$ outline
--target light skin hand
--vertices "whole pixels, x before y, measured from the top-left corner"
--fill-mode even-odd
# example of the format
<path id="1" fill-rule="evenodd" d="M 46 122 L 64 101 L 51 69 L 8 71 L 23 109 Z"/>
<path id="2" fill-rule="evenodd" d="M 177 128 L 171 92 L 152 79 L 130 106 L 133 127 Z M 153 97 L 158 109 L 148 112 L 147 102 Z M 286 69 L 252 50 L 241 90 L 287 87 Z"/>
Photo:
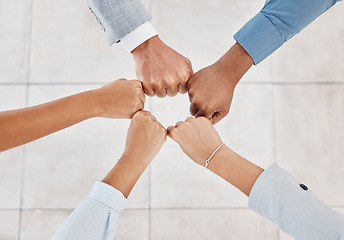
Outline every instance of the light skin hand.
<path id="1" fill-rule="evenodd" d="M 102 181 L 112 186 L 121 192 L 127 198 L 139 178 L 149 164 L 157 154 L 166 140 L 167 132 L 165 128 L 148 112 L 144 111 L 139 111 L 134 116 L 132 120 L 128 131 L 125 151 L 120 159 L 109 173 Z"/>
<path id="2" fill-rule="evenodd" d="M 116 118 L 130 118 L 138 111 L 144 107 L 145 96 L 143 92 L 142 86 L 140 81 L 130 81 L 121 79 L 108 84 L 98 89 L 84 92 L 39 105 L 22 109 L 0 112 L 0 152 L 22 145 L 78 123 L 87 119 L 95 117 Z"/>
<path id="3" fill-rule="evenodd" d="M 205 166 L 206 161 L 214 151 L 222 142 L 222 140 L 209 120 L 203 117 L 197 118 L 190 118 L 183 122 L 179 122 L 176 126 L 168 128 L 168 134 L 172 139 L 178 143 L 184 152 L 186 154 L 194 161 L 201 166 Z M 227 181 L 244 193 L 248 197 L 254 184 L 260 175 L 264 170 L 234 152 L 225 145 L 223 145 L 215 154 L 210 161 L 208 168 L 213 172 Z"/>
<path id="4" fill-rule="evenodd" d="M 100 88 L 93 91 L 95 107 L 96 117 L 130 119 L 138 111 L 144 108 L 145 99 L 145 95 L 142 88 L 142 83 L 137 80 L 132 80 L 120 79 L 107 84 Z"/>
<path id="5" fill-rule="evenodd" d="M 161 41 L 158 36 L 155 36 L 143 43 L 132 51 L 133 56 L 136 64 L 136 74 L 138 79 L 142 81 L 145 94 L 151 97 L 155 95 L 161 98 L 167 95 L 171 97 L 176 95 L 178 92 L 182 94 L 186 93 L 186 83 L 193 74 L 192 66 L 190 60 L 181 55 Z"/>
<path id="6" fill-rule="evenodd" d="M 187 84 L 188 91 L 191 104 L 190 107 L 190 113 L 196 117 L 203 116 L 209 119 L 214 125 L 229 113 L 234 91 L 237 84 L 245 73 L 246 73 L 253 64 L 253 61 L 246 51 L 241 46 L 239 43 L 235 43 L 230 50 L 226 53 L 215 63 L 199 71 L 190 78 Z"/>

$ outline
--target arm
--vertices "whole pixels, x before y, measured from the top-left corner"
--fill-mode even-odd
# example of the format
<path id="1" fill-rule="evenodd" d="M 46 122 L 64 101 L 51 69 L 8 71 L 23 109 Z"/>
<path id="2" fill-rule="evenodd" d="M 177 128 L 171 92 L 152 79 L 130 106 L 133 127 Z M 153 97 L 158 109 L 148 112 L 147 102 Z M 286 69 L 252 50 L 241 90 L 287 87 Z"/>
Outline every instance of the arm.
<path id="1" fill-rule="evenodd" d="M 77 94 L 70 96 L 51 102 L 35 106 L 22 109 L 0 112 L 0 152 L 22 145 L 78 123 L 87 119 L 95 117 L 118 118 L 130 118 L 138 111 L 144 107 L 145 96 L 143 92 L 141 83 L 138 81 L 129 81 L 121 79 L 113 82 L 98 89 Z"/>
<path id="2" fill-rule="evenodd" d="M 96 240 L 98 239 L 111 240 L 116 236 L 119 215 L 125 209 L 127 202 L 127 198 L 135 184 L 146 168 L 159 151 L 166 139 L 166 131 L 149 112 L 140 111 L 134 116 L 129 128 L 125 150 L 122 156 L 113 168 L 102 181 L 96 183 L 88 197 L 76 208 L 59 229 L 52 239 L 61 240 L 82 240 L 87 239 Z"/>
<path id="3" fill-rule="evenodd" d="M 189 95 L 191 104 L 190 108 L 190 112 L 194 117 L 203 116 L 209 119 L 214 124 L 219 121 L 228 114 L 232 100 L 233 94 L 235 87 L 245 73 L 249 70 L 252 65 L 260 62 L 281 46 L 292 37 L 308 25 L 324 12 L 336 3 L 339 0 L 287 0 L 268 0 L 261 11 L 254 17 L 241 29 L 234 36 L 237 42 L 231 48 L 220 60 L 208 67 L 201 70 L 191 77 L 188 83 Z"/>
<path id="4" fill-rule="evenodd" d="M 324 239 L 339 240 L 344 239 L 344 215 L 333 210 L 318 199 L 306 186 L 301 184 L 293 177 L 275 164 L 265 170 L 259 167 L 235 153 L 224 144 L 215 154 L 210 161 L 208 166 L 209 170 L 221 177 L 244 193 L 245 195 L 249 196 L 249 206 L 255 211 L 274 222 L 278 226 L 296 239 L 306 240 L 313 239 L 317 240 Z M 209 121 L 205 118 L 189 119 L 185 122 L 180 122 L 174 127 L 168 128 L 169 136 L 179 144 L 184 152 L 193 160 L 201 166 L 205 166 L 205 162 L 211 154 L 222 142 L 218 134 Z"/>
<path id="5" fill-rule="evenodd" d="M 130 0 L 126 1 L 120 0 L 88 0 L 89 6 L 102 26 L 106 37 L 110 45 L 116 42 L 122 42 L 128 51 L 132 53 L 134 59 L 136 64 L 136 72 L 137 78 L 143 82 L 144 92 L 151 97 L 155 95 L 159 97 L 171 96 L 175 96 L 178 92 L 183 94 L 186 93 L 186 82 L 193 74 L 193 72 L 190 60 L 186 58 L 168 46 L 156 35 L 159 35 L 149 21 L 151 17 L 140 0 Z"/>

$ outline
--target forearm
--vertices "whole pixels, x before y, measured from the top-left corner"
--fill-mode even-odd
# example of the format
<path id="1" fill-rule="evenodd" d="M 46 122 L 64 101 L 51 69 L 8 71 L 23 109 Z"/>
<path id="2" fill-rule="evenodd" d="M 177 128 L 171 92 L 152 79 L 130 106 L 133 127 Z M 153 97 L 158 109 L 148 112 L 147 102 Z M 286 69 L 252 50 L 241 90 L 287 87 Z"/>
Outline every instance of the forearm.
<path id="1" fill-rule="evenodd" d="M 141 162 L 135 161 L 129 156 L 122 156 L 113 168 L 102 181 L 103 182 L 113 187 L 118 190 L 123 194 L 125 198 L 128 198 L 129 194 L 144 171 L 148 165 Z"/>
<path id="2" fill-rule="evenodd" d="M 251 57 L 250 56 L 242 46 L 237 42 L 215 63 L 220 67 L 220 70 L 229 79 L 230 83 L 235 85 L 240 81 L 243 76 L 251 67 L 254 63 Z"/>
<path id="3" fill-rule="evenodd" d="M 247 160 L 237 154 L 224 145 L 214 156 L 211 160 L 208 167 L 211 171 L 218 175 L 248 196 L 249 196 L 250 192 L 256 181 L 260 175 L 264 170 Z"/>
<path id="4" fill-rule="evenodd" d="M 70 126 L 94 116 L 96 110 L 92 101 L 92 91 L 81 93 L 51 102 L 35 106 L 22 109 L 0 112 L 0 151 L 4 151 L 21 145 L 27 143 L 45 136 Z"/>

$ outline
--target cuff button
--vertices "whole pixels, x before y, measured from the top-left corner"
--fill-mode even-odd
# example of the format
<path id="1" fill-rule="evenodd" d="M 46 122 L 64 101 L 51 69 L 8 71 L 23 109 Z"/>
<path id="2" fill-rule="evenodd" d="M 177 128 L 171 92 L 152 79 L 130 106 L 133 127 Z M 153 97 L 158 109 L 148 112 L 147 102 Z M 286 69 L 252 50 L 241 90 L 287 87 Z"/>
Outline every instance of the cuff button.
<path id="1" fill-rule="evenodd" d="M 306 185 L 302 184 L 300 184 L 300 186 L 303 190 L 307 191 L 308 189 L 308 187 Z"/>

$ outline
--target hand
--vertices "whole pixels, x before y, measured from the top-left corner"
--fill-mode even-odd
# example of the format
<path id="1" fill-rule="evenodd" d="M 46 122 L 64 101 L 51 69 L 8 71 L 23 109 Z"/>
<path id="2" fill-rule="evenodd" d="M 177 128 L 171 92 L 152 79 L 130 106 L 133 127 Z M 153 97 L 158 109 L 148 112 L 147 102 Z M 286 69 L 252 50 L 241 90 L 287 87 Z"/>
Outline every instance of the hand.
<path id="1" fill-rule="evenodd" d="M 112 82 L 98 89 L 93 90 L 93 94 L 94 98 L 96 117 L 115 118 L 121 118 L 130 119 L 138 111 L 144 108 L 145 96 L 143 91 L 141 82 L 137 80 L 129 80 L 121 79 Z"/>
<path id="2" fill-rule="evenodd" d="M 185 154 L 187 154 L 192 160 L 201 165 L 204 166 L 206 161 L 217 147 L 222 143 L 222 141 L 219 135 L 214 128 L 209 120 L 203 117 L 197 118 L 189 118 L 184 122 L 178 122 L 174 127 L 172 126 L 167 129 L 169 136 L 180 145 Z"/>
<path id="3" fill-rule="evenodd" d="M 167 95 L 171 97 L 176 95 L 178 92 L 183 94 L 187 92 L 186 87 L 186 83 L 193 74 L 193 72 L 190 60 L 181 55 L 163 43 L 157 35 L 142 44 L 132 51 L 133 56 L 136 63 L 136 74 L 138 79 L 142 81 L 145 94 L 151 97 L 155 95 L 161 98 Z"/>
<path id="4" fill-rule="evenodd" d="M 143 111 L 138 111 L 133 117 L 128 132 L 125 150 L 121 158 L 102 181 L 112 186 L 121 192 L 127 198 L 139 178 L 149 164 L 157 154 L 165 141 L 166 141 L 167 131 L 149 112 Z"/>
<path id="5" fill-rule="evenodd" d="M 190 102 L 191 102 L 190 109 L 191 114 L 196 117 L 203 116 L 209 119 L 214 125 L 229 113 L 230 106 L 232 101 L 234 90 L 237 84 L 241 78 L 253 64 L 252 60 L 245 50 L 241 47 L 239 43 L 236 43 L 222 58 L 215 63 L 201 70 L 191 77 L 187 84 Z"/>
<path id="6" fill-rule="evenodd" d="M 142 162 L 148 165 L 151 160 L 157 155 L 160 149 L 166 140 L 167 132 L 165 128 L 152 116 L 150 112 L 144 111 L 139 111 L 134 115 L 129 128 L 127 136 L 127 140 L 125 150 L 123 155 L 124 155 L 126 159 L 132 159 L 135 161 Z"/>

